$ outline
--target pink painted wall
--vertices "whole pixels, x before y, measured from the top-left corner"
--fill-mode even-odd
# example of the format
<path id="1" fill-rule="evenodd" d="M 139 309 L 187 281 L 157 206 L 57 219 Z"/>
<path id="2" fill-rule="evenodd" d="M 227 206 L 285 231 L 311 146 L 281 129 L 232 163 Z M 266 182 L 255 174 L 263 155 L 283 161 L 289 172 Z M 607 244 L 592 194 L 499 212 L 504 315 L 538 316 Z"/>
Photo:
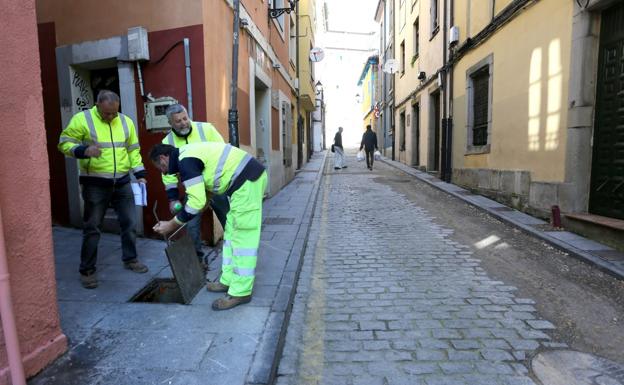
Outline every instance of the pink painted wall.
<path id="1" fill-rule="evenodd" d="M 66 338 L 61 331 L 57 306 L 51 226 L 51 211 L 48 187 L 49 177 L 43 110 L 37 29 L 34 0 L 3 1 L 3 11 L 0 15 L 3 37 L 0 41 L 0 93 L 0 205 L 3 217 L 14 308 L 21 349 L 27 376 L 33 375 L 66 350 L 67 346 Z M 8 383 L 7 359 L 4 344 L 4 334 L 0 334 L 0 384 Z"/>

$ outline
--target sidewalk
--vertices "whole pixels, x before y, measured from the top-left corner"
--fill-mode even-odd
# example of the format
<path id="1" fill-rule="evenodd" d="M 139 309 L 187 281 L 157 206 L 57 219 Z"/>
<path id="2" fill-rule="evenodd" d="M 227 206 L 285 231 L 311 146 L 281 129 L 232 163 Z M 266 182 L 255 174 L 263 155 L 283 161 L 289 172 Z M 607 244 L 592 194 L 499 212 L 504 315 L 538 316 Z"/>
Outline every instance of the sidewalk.
<path id="1" fill-rule="evenodd" d="M 172 277 L 164 251 L 164 241 L 141 239 L 137 241 L 140 258 L 151 270 L 146 274 L 136 274 L 124 269 L 120 259 L 120 241 L 117 235 L 103 234 L 100 242 L 98 267 L 99 287 L 94 290 L 82 289 L 77 272 L 81 242 L 81 230 L 54 227 L 53 232 L 55 251 L 58 301 L 62 328 L 71 343 L 68 352 L 40 374 L 29 381 L 31 385 L 109 384 L 122 385 L 163 384 L 167 385 L 220 384 L 267 384 L 272 381 L 283 341 L 295 288 L 326 153 L 315 153 L 307 165 L 299 171 L 294 180 L 264 204 L 262 237 L 253 299 L 251 303 L 226 311 L 214 312 L 209 305 L 222 294 L 201 290 L 190 305 L 142 303 L 128 303 L 129 299 L 155 277 Z M 215 252 L 208 276 L 212 279 L 218 274 L 221 259 Z"/>
<path id="2" fill-rule="evenodd" d="M 608 246 L 567 231 L 553 231 L 546 222 L 492 200 L 450 183 L 445 182 L 432 175 L 415 169 L 399 162 L 382 157 L 382 161 L 413 176 L 426 183 L 486 212 L 490 215 L 544 241 L 560 250 L 588 263 L 607 273 L 620 279 L 624 279 L 624 254 Z"/>

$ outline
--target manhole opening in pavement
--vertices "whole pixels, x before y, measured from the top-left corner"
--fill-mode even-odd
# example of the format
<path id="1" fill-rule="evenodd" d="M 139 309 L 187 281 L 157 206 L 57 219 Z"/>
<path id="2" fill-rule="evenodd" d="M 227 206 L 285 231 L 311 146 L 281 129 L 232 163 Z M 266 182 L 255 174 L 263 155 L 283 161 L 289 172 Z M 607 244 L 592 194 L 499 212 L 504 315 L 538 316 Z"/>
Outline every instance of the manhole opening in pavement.
<path id="1" fill-rule="evenodd" d="M 268 217 L 264 219 L 263 223 L 267 225 L 292 225 L 294 222 L 294 218 L 286 218 L 272 217 Z"/>
<path id="2" fill-rule="evenodd" d="M 156 278 L 152 280 L 143 288 L 132 297 L 129 302 L 167 303 L 175 303 L 184 304 L 185 302 L 178 284 L 176 280 L 172 278 Z"/>

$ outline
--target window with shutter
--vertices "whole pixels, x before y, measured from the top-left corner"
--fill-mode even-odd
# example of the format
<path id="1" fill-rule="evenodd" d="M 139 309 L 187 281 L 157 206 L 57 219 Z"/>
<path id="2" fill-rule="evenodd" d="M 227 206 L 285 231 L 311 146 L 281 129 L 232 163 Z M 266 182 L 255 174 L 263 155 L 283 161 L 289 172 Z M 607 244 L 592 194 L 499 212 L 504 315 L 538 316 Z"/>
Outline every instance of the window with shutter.
<path id="1" fill-rule="evenodd" d="M 488 125 L 488 109 L 489 97 L 488 93 L 489 89 L 489 67 L 485 67 L 472 75 L 473 83 L 473 115 L 474 119 L 472 144 L 476 146 L 487 145 Z"/>

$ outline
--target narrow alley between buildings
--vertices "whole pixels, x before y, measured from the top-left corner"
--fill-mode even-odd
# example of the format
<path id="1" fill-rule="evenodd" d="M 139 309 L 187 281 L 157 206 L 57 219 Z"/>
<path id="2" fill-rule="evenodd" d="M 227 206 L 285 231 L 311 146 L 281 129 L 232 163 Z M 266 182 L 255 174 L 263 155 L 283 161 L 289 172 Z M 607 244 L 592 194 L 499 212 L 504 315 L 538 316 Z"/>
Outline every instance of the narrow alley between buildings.
<path id="1" fill-rule="evenodd" d="M 559 352 L 566 355 L 570 349 L 591 353 L 619 362 L 624 362 L 624 335 L 620 332 L 624 313 L 624 284 L 569 256 L 390 166 L 389 162 L 376 162 L 373 173 L 355 159 L 355 151 L 348 151 L 348 168 L 334 171 L 331 157 L 326 164 L 282 358 L 278 368 L 277 385 L 320 384 L 428 384 L 538 384 L 534 370 L 539 367 L 552 374 L 556 365 L 550 366 L 548 357 L 531 361 L 539 353 Z M 622 366 L 610 366 L 611 376 L 592 371 L 592 376 L 617 383 L 622 381 Z M 581 369 L 580 360 L 569 359 L 556 368 Z M 560 376 L 555 384 L 576 384 L 578 380 Z"/>

